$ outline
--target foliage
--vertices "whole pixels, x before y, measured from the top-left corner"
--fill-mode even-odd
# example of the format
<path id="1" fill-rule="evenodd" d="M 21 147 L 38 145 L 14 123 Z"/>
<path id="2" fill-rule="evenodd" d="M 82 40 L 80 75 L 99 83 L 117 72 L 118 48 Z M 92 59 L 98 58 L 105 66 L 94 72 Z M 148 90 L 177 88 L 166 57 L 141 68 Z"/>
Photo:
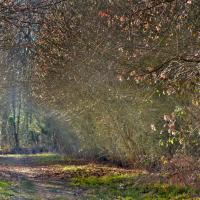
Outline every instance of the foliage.
<path id="1" fill-rule="evenodd" d="M 199 120 L 199 67 L 200 59 L 199 44 L 200 40 L 199 33 L 199 0 L 171 1 L 164 0 L 152 1 L 113 1 L 107 0 L 103 1 L 89 0 L 82 2 L 78 0 L 60 1 L 45 1 L 41 0 L 36 2 L 28 1 L 17 2 L 13 1 L 3 2 L 0 6 L 2 10 L 1 20 L 2 32 L 0 36 L 2 40 L 0 80 L 1 84 L 1 130 L 2 149 L 38 148 L 43 148 L 47 151 L 57 151 L 79 157 L 112 162 L 123 166 L 127 165 L 154 168 L 162 163 L 162 159 L 165 160 L 180 152 L 192 156 L 198 157 L 200 141 L 199 134 L 200 127 Z M 9 34 L 5 34 L 4 28 Z"/>

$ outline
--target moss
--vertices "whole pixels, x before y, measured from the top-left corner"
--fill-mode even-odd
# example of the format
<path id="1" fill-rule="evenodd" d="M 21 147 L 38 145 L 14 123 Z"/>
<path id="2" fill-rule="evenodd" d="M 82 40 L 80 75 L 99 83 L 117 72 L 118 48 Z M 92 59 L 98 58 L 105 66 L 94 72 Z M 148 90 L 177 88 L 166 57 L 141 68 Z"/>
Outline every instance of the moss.
<path id="1" fill-rule="evenodd" d="M 86 177 L 78 177 L 73 179 L 73 185 L 80 186 L 85 186 L 92 187 L 107 186 L 115 186 L 119 184 L 120 182 L 121 184 L 125 181 L 131 180 L 135 176 L 132 176 L 124 174 L 125 175 L 109 175 L 98 177 L 94 176 Z"/>
<path id="2" fill-rule="evenodd" d="M 71 186 L 67 181 L 67 186 L 73 191 L 80 191 L 84 191 L 81 195 L 79 199 L 96 200 L 110 200 L 114 199 L 119 200 L 155 200 L 153 199 L 162 200 L 166 200 L 173 199 L 171 200 L 193 199 L 193 197 L 199 197 L 200 193 L 188 187 L 174 186 L 160 183 L 160 176 L 152 180 L 148 173 L 147 174 L 141 171 L 134 171 L 122 169 L 108 167 L 94 164 L 80 165 L 67 165 L 68 160 L 60 155 L 54 154 L 37 154 L 33 155 L 11 155 L 28 162 L 35 164 L 35 162 L 40 163 L 50 164 L 64 161 L 66 165 L 58 165 L 59 171 L 61 168 L 63 172 L 63 177 L 71 178 Z M 40 199 L 40 194 L 38 194 L 38 185 L 28 179 L 24 177 L 21 181 L 15 182 L 9 182 L 4 180 L 0 181 L 0 199 L 4 200 L 13 198 L 14 197 L 17 199 L 19 196 L 25 199 Z M 47 189 L 55 194 L 58 191 L 55 187 Z M 67 199 L 60 197 L 55 197 L 58 199 Z M 55 171 L 57 168 L 57 164 L 54 169 Z M 148 184 L 150 182 L 153 184 Z"/>
<path id="3" fill-rule="evenodd" d="M 11 190 L 12 182 L 7 181 L 3 180 L 0 180 L 0 199 L 3 200 L 10 199 L 10 197 L 14 195 L 13 191 Z"/>
<path id="4" fill-rule="evenodd" d="M 199 192 L 192 189 L 188 187 L 175 186 L 164 184 L 145 184 L 135 185 L 135 181 L 137 180 L 138 176 L 137 174 L 133 175 L 117 175 L 97 177 L 93 176 L 89 177 L 81 177 L 73 179 L 73 184 L 80 187 L 84 187 L 88 189 L 88 193 L 85 197 L 85 199 L 100 199 L 105 200 L 109 199 L 130 200 L 155 200 L 153 199 L 163 200 L 174 199 L 172 200 L 190 199 L 191 197 L 200 195 Z"/>
<path id="5" fill-rule="evenodd" d="M 0 188 L 6 188 L 10 186 L 12 184 L 10 182 L 6 181 L 0 181 Z"/>

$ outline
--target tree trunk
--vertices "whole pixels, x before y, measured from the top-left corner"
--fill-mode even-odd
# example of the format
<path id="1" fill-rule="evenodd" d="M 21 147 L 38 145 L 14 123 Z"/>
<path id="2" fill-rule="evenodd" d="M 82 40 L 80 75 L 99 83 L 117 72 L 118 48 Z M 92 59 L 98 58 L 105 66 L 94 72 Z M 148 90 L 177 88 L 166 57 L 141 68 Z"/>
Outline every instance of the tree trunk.
<path id="1" fill-rule="evenodd" d="M 13 119 L 13 123 L 12 121 L 13 125 L 12 123 L 13 127 L 13 132 L 15 144 L 15 148 L 18 149 L 19 149 L 19 136 L 17 131 L 16 120 L 16 90 L 17 89 L 13 88 L 12 95 L 12 103 Z"/>

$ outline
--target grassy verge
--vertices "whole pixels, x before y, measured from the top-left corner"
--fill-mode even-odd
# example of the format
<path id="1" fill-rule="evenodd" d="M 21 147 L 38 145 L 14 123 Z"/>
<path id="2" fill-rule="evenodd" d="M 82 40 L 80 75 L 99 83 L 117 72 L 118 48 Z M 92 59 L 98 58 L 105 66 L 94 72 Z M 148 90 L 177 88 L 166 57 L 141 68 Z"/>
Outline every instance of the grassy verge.
<path id="1" fill-rule="evenodd" d="M 14 193 L 11 187 L 12 187 L 13 183 L 9 181 L 4 180 L 0 180 L 0 199 L 2 200 L 6 200 L 11 198 L 14 194 Z"/>
<path id="2" fill-rule="evenodd" d="M 113 176 L 107 175 L 109 176 L 97 177 L 92 176 L 90 177 L 84 177 L 74 178 L 72 185 L 85 188 L 87 190 L 86 194 L 82 199 L 93 200 L 138 200 L 167 200 L 172 199 L 170 200 L 196 199 L 200 199 L 200 192 L 191 188 L 187 187 L 178 186 L 174 186 L 162 183 L 156 183 L 152 184 L 144 183 L 137 184 L 137 180 L 139 179 L 140 175 L 111 175 Z"/>
<path id="3" fill-rule="evenodd" d="M 43 153 L 41 154 L 12 154 L 2 155 L 1 154 L 0 159 L 3 163 L 12 164 L 12 162 L 15 163 L 17 163 L 17 159 L 21 164 L 24 160 L 24 163 L 32 164 L 37 165 L 44 165 L 59 164 L 66 163 L 70 161 L 70 160 L 68 157 L 53 153 Z M 11 163 L 8 163 L 9 162 Z"/>
<path id="4" fill-rule="evenodd" d="M 48 170 L 46 172 L 41 170 L 42 177 L 46 177 L 47 179 L 57 180 L 61 180 L 63 184 L 67 184 L 67 188 L 73 191 L 82 191 L 79 195 L 79 200 L 171 200 L 189 200 L 196 199 L 200 200 L 200 191 L 187 187 L 166 184 L 169 182 L 164 180 L 161 174 L 155 179 L 152 180 L 147 172 L 136 170 L 138 171 L 116 168 L 98 164 L 94 164 L 77 161 L 55 154 L 46 154 L 21 155 L 6 155 L 5 160 L 9 157 L 12 158 L 9 162 L 17 161 L 15 159 L 23 161 L 23 159 L 28 166 L 41 165 L 47 165 Z M 31 199 L 33 195 L 35 200 L 38 188 L 34 188 L 34 184 L 27 179 L 23 179 L 20 183 L 12 185 L 14 184 L 6 181 L 0 181 L 0 199 L 6 200 L 13 196 L 20 195 L 27 199 Z M 12 193 L 11 188 L 14 188 Z"/>

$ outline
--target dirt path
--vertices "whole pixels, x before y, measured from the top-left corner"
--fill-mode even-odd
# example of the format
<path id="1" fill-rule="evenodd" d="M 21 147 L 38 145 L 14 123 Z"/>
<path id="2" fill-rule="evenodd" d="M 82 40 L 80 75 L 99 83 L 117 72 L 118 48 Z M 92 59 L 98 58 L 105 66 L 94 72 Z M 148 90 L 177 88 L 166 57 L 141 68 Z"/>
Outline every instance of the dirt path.
<path id="1" fill-rule="evenodd" d="M 65 180 L 57 180 L 53 175 L 51 178 L 51 173 L 54 169 L 50 166 L 40 166 L 35 165 L 30 159 L 26 158 L 21 158 L 0 156 L 0 179 L 11 180 L 17 184 L 11 187 L 15 193 L 14 197 L 10 197 L 11 200 L 40 200 L 38 199 L 47 200 L 74 200 L 79 199 L 77 195 L 79 191 L 75 191 L 70 188 L 68 182 Z"/>
<path id="2" fill-rule="evenodd" d="M 200 192 L 194 188 L 184 187 L 168 184 L 167 176 L 157 173 L 150 174 L 144 170 L 135 170 L 119 168 L 98 163 L 93 163 L 82 160 L 76 160 L 55 154 L 37 154 L 35 155 L 8 155 L 4 156 L 0 155 L 0 200 L 81 200 L 98 199 L 107 200 L 120 200 L 124 199 L 136 200 L 140 199 L 143 200 L 147 199 L 151 200 L 158 199 L 168 200 L 179 199 L 191 199 L 200 200 Z"/>

